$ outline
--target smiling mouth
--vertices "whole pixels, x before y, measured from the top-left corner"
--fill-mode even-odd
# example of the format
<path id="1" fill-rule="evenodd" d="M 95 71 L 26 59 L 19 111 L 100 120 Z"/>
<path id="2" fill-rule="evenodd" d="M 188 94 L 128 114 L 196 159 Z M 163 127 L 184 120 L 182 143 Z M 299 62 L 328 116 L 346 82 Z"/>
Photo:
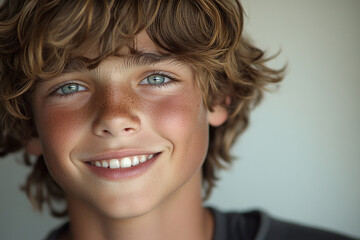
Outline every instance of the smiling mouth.
<path id="1" fill-rule="evenodd" d="M 140 164 L 144 163 L 160 154 L 161 153 L 154 153 L 156 154 L 144 155 L 140 155 L 127 157 L 115 159 L 92 161 L 86 162 L 89 164 L 96 167 L 103 168 L 117 169 L 122 168 L 128 168 L 136 166 Z"/>

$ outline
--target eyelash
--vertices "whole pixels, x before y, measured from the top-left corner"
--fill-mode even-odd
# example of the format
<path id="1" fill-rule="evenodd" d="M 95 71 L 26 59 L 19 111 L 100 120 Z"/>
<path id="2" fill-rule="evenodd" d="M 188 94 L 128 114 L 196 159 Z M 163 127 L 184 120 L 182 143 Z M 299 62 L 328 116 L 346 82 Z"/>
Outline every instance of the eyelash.
<path id="1" fill-rule="evenodd" d="M 86 87 L 79 83 L 75 81 L 67 81 L 62 83 L 58 85 L 57 85 L 50 90 L 50 96 L 62 97 L 63 98 L 70 97 L 75 94 L 79 92 L 82 92 L 88 90 L 87 87 Z M 63 87 L 67 85 L 71 85 L 72 84 L 77 85 L 86 89 L 87 90 L 83 90 L 72 93 L 66 94 L 61 94 L 55 93 L 58 91 Z"/>
<path id="2" fill-rule="evenodd" d="M 151 83 L 145 84 L 139 84 L 142 85 L 147 85 L 148 87 L 155 88 L 160 88 L 167 87 L 172 84 L 174 84 L 177 82 L 179 82 L 179 80 L 171 75 L 160 71 L 155 71 L 146 76 L 145 78 L 141 80 L 141 82 L 152 76 L 156 76 L 156 75 L 164 77 L 169 79 L 169 81 L 165 83 L 155 84 L 149 84 Z M 86 90 L 78 91 L 73 93 L 65 94 L 61 94 L 55 93 L 58 91 L 63 87 L 67 85 L 75 84 L 84 88 L 87 90 L 87 88 L 75 81 L 66 81 L 52 88 L 49 95 L 51 96 L 64 97 L 70 97 L 75 94 L 79 92 L 85 91 Z"/>
<path id="3" fill-rule="evenodd" d="M 180 81 L 178 79 L 167 73 L 160 71 L 155 71 L 146 76 L 145 78 L 141 80 L 141 82 L 152 76 L 156 76 L 156 75 L 164 77 L 169 79 L 171 81 L 165 82 L 167 83 L 155 84 L 139 84 L 142 85 L 147 85 L 152 88 L 159 88 L 168 87 L 173 84 Z"/>

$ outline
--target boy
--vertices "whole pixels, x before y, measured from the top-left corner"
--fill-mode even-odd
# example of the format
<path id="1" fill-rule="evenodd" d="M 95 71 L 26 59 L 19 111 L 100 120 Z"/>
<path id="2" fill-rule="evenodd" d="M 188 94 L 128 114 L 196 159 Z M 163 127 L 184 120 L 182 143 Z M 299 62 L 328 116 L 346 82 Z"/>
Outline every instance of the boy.
<path id="1" fill-rule="evenodd" d="M 1 82 L 1 155 L 25 148 L 25 161 L 31 155 L 39 156 L 24 188 L 30 199 L 38 209 L 46 201 L 55 215 L 62 215 L 51 204 L 56 200 L 66 200 L 67 210 L 63 215 L 69 215 L 71 222 L 51 234 L 48 239 L 294 239 L 348 239 L 341 236 L 276 221 L 259 212 L 243 214 L 226 214 L 202 207 L 201 184 L 205 185 L 205 198 L 209 195 L 216 179 L 216 170 L 230 161 L 229 150 L 236 137 L 247 127 L 249 108 L 261 100 L 262 90 L 266 84 L 281 81 L 282 72 L 268 68 L 263 53 L 242 36 L 243 11 L 240 4 L 234 1 L 7 1 L 0 10 L 1 22 Z"/>

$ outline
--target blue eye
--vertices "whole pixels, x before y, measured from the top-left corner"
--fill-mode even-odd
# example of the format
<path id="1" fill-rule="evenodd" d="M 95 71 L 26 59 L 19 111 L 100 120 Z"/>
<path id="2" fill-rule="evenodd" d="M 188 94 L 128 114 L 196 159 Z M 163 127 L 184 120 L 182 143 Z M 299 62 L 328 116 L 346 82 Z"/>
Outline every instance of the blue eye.
<path id="1" fill-rule="evenodd" d="M 165 84 L 171 81 L 172 80 L 168 77 L 163 75 L 157 74 L 153 75 L 151 75 L 145 78 L 140 84 L 159 85 Z"/>
<path id="2" fill-rule="evenodd" d="M 80 91 L 85 91 L 86 89 L 86 88 L 78 84 L 74 83 L 70 83 L 62 86 L 58 89 L 57 89 L 55 93 L 59 95 L 68 95 L 73 94 Z"/>

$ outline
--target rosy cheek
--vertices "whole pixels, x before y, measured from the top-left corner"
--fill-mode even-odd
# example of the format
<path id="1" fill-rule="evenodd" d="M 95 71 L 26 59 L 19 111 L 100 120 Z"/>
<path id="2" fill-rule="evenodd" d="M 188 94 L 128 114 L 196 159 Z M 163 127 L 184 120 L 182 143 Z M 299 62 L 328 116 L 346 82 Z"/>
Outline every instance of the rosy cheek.
<path id="1" fill-rule="evenodd" d="M 69 147 L 74 144 L 78 137 L 81 136 L 81 130 L 84 126 L 88 115 L 88 111 L 86 109 L 83 105 L 78 105 L 76 108 L 68 106 L 57 107 L 51 106 L 44 106 L 41 110 L 38 115 L 37 124 L 38 131 L 42 141 L 44 147 L 45 153 L 51 152 L 52 154 L 56 152 L 61 153 Z"/>
<path id="2" fill-rule="evenodd" d="M 169 97 L 165 97 L 159 101 L 150 102 L 152 103 L 149 109 L 150 112 L 149 115 L 152 121 L 156 128 L 168 133 L 181 132 L 180 129 L 188 125 L 192 114 L 192 110 L 188 105 L 188 101 L 184 100 L 183 96 L 173 96 Z"/>
<path id="3" fill-rule="evenodd" d="M 185 153 L 195 148 L 206 150 L 207 144 L 207 135 L 208 127 L 206 123 L 206 112 L 202 103 L 201 94 L 186 95 L 185 93 L 194 92 L 192 91 L 184 91 L 183 93 L 162 98 L 161 100 L 151 103 L 149 116 L 154 127 L 163 137 L 168 139 L 175 148 Z"/>

